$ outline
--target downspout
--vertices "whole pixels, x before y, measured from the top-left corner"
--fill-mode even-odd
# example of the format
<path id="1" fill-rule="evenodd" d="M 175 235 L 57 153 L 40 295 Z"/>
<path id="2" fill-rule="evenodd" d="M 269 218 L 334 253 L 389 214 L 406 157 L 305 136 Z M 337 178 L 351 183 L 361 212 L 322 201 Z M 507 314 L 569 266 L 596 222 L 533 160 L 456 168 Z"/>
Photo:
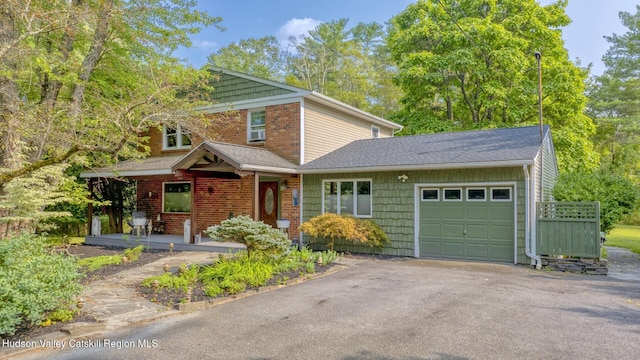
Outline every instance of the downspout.
<path id="1" fill-rule="evenodd" d="M 530 248 L 531 241 L 530 236 L 530 197 L 530 191 L 529 187 L 530 179 L 528 167 L 525 163 L 523 167 L 525 178 L 525 251 L 526 255 L 534 260 L 536 269 L 541 270 L 541 258 L 531 251 Z"/>

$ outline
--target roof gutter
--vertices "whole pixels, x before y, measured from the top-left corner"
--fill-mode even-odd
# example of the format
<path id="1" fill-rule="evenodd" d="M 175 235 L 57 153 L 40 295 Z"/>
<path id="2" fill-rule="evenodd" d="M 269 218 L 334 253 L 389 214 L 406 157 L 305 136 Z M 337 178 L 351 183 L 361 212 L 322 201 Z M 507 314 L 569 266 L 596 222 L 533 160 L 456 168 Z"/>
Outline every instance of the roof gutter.
<path id="1" fill-rule="evenodd" d="M 514 167 L 532 165 L 534 161 L 517 160 L 513 161 L 499 161 L 489 162 L 467 163 L 453 163 L 433 164 L 427 165 L 423 164 L 405 165 L 373 166 L 369 166 L 353 168 L 333 168 L 311 169 L 302 169 L 298 170 L 298 173 L 305 174 L 318 174 L 339 173 L 350 172 L 348 173 L 381 171 L 400 171 L 423 170 L 459 169 L 462 168 L 478 168 L 501 167 Z"/>
<path id="2" fill-rule="evenodd" d="M 542 262 L 540 257 L 535 254 L 535 250 L 531 251 L 530 246 L 531 248 L 531 233 L 530 204 L 531 198 L 530 183 L 531 179 L 527 165 L 523 165 L 523 169 L 525 177 L 525 252 L 528 257 L 535 261 L 535 265 L 536 269 L 540 270 Z"/>

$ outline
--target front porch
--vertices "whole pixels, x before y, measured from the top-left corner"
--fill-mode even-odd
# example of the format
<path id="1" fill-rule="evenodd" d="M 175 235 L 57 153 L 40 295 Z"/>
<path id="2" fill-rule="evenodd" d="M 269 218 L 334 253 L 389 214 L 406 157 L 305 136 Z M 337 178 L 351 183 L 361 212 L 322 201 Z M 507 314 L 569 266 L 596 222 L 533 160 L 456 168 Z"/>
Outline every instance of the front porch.
<path id="1" fill-rule="evenodd" d="M 202 237 L 199 243 L 192 244 L 190 243 L 185 243 L 183 235 L 176 235 L 154 234 L 147 236 L 139 236 L 124 234 L 105 234 L 97 236 L 86 236 L 84 245 L 106 246 L 128 248 L 132 248 L 141 245 L 146 246 L 150 249 L 159 250 L 170 250 L 170 243 L 174 243 L 173 250 L 178 251 L 197 251 L 208 252 L 235 253 L 246 248 L 243 244 L 228 242 L 217 242 L 207 237 Z"/>

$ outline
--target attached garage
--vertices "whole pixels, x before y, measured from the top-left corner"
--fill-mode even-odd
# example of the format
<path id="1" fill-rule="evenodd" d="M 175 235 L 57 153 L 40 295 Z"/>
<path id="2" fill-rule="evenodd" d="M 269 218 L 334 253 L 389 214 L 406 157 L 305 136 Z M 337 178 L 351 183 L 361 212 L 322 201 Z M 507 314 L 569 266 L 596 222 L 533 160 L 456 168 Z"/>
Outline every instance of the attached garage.
<path id="1" fill-rule="evenodd" d="M 537 265 L 542 261 L 536 254 L 536 202 L 552 200 L 551 194 L 557 173 L 557 164 L 549 127 L 544 127 L 542 140 L 539 127 L 510 128 L 360 140 L 354 142 L 301 166 L 299 171 L 302 175 L 302 220 L 306 221 L 324 212 L 344 213 L 373 220 L 390 236 L 391 243 L 381 249 L 336 240 L 335 249 L 339 251 L 386 254 L 390 255 L 528 264 Z M 367 183 L 367 191 L 354 197 L 354 184 Z M 354 212 L 361 199 L 366 206 L 367 212 Z M 312 240 L 302 234 L 304 243 Z M 323 245 L 316 242 L 315 246 L 321 249 Z"/>
<path id="2" fill-rule="evenodd" d="M 513 184 L 489 184 L 483 185 L 473 184 L 465 185 L 447 184 L 447 186 L 438 186 L 430 185 L 419 188 L 419 204 L 417 217 L 419 221 L 419 257 L 426 257 L 503 262 L 512 262 L 514 258 L 516 220 Z"/>

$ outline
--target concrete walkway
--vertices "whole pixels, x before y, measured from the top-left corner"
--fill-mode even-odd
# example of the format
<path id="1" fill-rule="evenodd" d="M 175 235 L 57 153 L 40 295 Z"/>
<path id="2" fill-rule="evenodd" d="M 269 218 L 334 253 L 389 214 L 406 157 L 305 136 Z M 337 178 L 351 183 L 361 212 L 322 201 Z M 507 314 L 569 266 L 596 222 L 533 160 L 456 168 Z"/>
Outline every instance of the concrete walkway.
<path id="1" fill-rule="evenodd" d="M 627 249 L 608 246 L 604 246 L 607 250 L 608 270 L 608 276 L 615 279 L 633 281 L 640 281 L 640 257 L 638 254 L 634 253 Z"/>

